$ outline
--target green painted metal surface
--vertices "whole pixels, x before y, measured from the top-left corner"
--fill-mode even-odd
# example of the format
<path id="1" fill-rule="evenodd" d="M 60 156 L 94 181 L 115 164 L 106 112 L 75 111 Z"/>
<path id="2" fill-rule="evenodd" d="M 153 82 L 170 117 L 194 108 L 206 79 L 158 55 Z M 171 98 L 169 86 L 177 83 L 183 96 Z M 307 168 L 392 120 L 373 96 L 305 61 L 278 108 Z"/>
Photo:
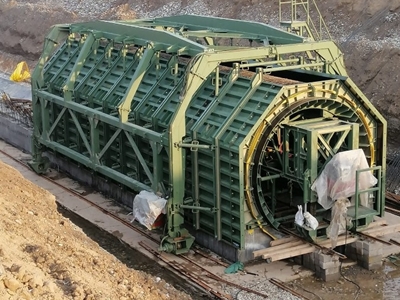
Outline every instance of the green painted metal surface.
<path id="1" fill-rule="evenodd" d="M 364 150 L 371 164 L 382 166 L 382 184 L 384 189 L 386 138 L 386 121 L 346 75 L 340 50 L 330 41 L 308 42 L 302 38 L 260 23 L 196 16 L 177 16 L 166 18 L 114 22 L 100 21 L 54 27 L 46 40 L 42 57 L 32 76 L 34 118 L 33 159 L 31 165 L 39 172 L 45 172 L 46 162 L 42 157 L 43 151 L 55 151 L 135 191 L 152 190 L 168 197 L 168 230 L 160 249 L 176 253 L 186 252 L 194 241 L 186 226 L 208 233 L 212 239 L 226 243 L 240 250 L 246 250 L 245 235 L 256 227 L 273 237 L 269 226 L 277 227 L 294 216 L 295 202 L 314 204 L 316 199 L 309 187 L 324 165 L 336 151 L 360 147 Z M 307 140 L 309 149 L 300 140 Z M 300 155 L 292 157 L 293 150 Z"/>
<path id="2" fill-rule="evenodd" d="M 170 30 L 177 31 L 183 36 L 191 38 L 194 37 L 223 38 L 246 38 L 255 41 L 259 41 L 266 44 L 291 44 L 303 42 L 303 37 L 283 31 L 263 23 L 230 19 L 204 16 L 190 15 L 179 15 L 177 16 L 166 17 L 147 20 L 140 20 L 128 21 L 129 24 L 136 24 L 141 26 L 154 28 L 161 27 L 166 27 Z"/>

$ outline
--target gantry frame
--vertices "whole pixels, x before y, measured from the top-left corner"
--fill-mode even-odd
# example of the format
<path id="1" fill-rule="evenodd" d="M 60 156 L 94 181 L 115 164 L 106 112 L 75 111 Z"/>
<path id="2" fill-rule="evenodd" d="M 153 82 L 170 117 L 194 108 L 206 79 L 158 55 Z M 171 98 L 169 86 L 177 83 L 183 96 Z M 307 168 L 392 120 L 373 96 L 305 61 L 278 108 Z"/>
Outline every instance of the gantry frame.
<path id="1" fill-rule="evenodd" d="M 228 127 L 232 125 L 238 112 L 233 114 L 209 143 L 199 144 L 194 133 L 188 138 L 187 114 L 193 99 L 209 83 L 216 98 L 226 92 L 239 78 L 242 71 L 255 70 L 248 89 L 241 97 L 242 103 L 248 103 L 262 83 L 265 75 L 276 72 L 300 70 L 313 74 L 340 76 L 363 103 L 367 103 L 374 115 L 381 116 L 347 76 L 341 51 L 332 41 L 307 41 L 300 37 L 260 23 L 199 16 L 178 16 L 158 19 L 113 22 L 99 21 L 55 26 L 46 38 L 43 53 L 32 75 L 32 83 L 34 118 L 33 153 L 32 167 L 40 173 L 45 171 L 47 162 L 41 153 L 48 149 L 58 152 L 83 165 L 136 191 L 145 190 L 160 192 L 168 198 L 168 232 L 162 242 L 161 249 L 176 253 L 188 251 L 194 239 L 183 226 L 185 213 L 189 209 L 195 212 L 206 211 L 217 215 L 215 235 L 218 240 L 224 239 L 221 227 L 221 206 L 219 200 L 210 207 L 200 207 L 195 190 L 193 205 L 185 203 L 185 187 L 186 149 L 206 149 L 218 155 L 222 150 L 220 141 Z M 172 78 L 174 87 L 167 93 L 149 119 L 145 119 L 142 113 L 148 99 L 155 96 L 161 85 L 157 83 L 143 94 L 141 90 L 149 72 L 154 69 L 158 82 Z M 121 163 L 135 165 L 128 168 L 111 164 L 113 157 L 106 157 L 108 152 L 118 142 Z M 165 122 L 160 118 L 173 100 L 174 109 Z M 169 176 L 166 187 L 162 171 L 167 163 Z M 62 144 L 72 134 L 76 135 L 75 143 Z M 108 79 L 111 73 L 118 74 L 118 79 L 110 84 Z M 223 75 L 230 82 L 224 88 L 220 85 Z M 250 132 L 240 147 L 245 149 L 249 142 Z M 193 126 L 201 126 L 200 120 L 206 120 L 207 111 Z M 163 161 L 162 151 L 168 154 L 168 162 Z M 99 92 L 104 85 L 110 85 L 109 90 Z M 247 162 L 239 165 L 242 175 Z M 151 152 L 145 152 L 143 146 L 151 146 Z M 220 198 L 222 191 L 216 188 L 216 197 Z M 137 158 L 131 163 L 127 157 L 132 155 Z M 215 174 L 215 181 L 221 181 L 220 174 Z M 243 233 L 237 244 L 243 245 Z M 311 94 L 314 88 L 310 86 L 306 93 Z M 239 41 L 235 45 L 228 43 L 234 39 Z M 240 161 L 246 161 L 239 150 Z M 132 154 L 127 152 L 125 144 L 132 150 Z M 277 91 L 276 98 L 285 95 Z M 241 201 L 240 214 L 245 209 Z M 241 188 L 249 190 L 242 181 Z M 239 102 L 235 109 L 243 108 Z M 108 72 L 98 73 L 105 68 Z M 75 128 L 71 133 L 70 124 Z M 245 222 L 241 219 L 241 229 Z M 230 75 L 226 77 L 227 67 Z"/>

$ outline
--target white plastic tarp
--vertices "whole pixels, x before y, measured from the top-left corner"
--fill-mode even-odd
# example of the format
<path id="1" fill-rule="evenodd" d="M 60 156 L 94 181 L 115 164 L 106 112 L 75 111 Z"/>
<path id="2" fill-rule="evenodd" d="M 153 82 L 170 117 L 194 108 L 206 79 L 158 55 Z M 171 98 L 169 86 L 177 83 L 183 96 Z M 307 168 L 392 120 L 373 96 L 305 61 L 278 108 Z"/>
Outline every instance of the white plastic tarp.
<path id="1" fill-rule="evenodd" d="M 327 164 L 322 172 L 315 181 L 311 188 L 318 194 L 318 201 L 324 209 L 330 209 L 333 205 L 335 200 L 342 198 L 352 197 L 355 194 L 356 170 L 365 169 L 369 168 L 369 166 L 364 153 L 362 149 L 355 149 L 357 150 L 352 150 L 340 152 L 333 156 L 331 160 Z M 370 171 L 360 172 L 359 181 L 359 189 L 363 190 L 374 186 L 377 182 L 377 180 Z"/>
<path id="2" fill-rule="evenodd" d="M 131 221 L 137 220 L 141 224 L 145 226 L 150 230 L 152 229 L 152 226 L 157 218 L 161 213 L 165 213 L 165 207 L 167 200 L 158 196 L 152 192 L 145 191 L 141 191 L 140 193 L 135 196 L 133 203 L 133 220 Z"/>
<path id="3" fill-rule="evenodd" d="M 351 217 L 347 216 L 347 210 L 351 205 L 350 201 L 346 198 L 337 199 L 334 204 L 331 211 L 331 220 L 330 225 L 326 228 L 327 237 L 330 238 L 331 242 L 332 249 L 336 247 L 337 241 L 338 236 L 346 232 L 347 226 L 352 224 Z"/>

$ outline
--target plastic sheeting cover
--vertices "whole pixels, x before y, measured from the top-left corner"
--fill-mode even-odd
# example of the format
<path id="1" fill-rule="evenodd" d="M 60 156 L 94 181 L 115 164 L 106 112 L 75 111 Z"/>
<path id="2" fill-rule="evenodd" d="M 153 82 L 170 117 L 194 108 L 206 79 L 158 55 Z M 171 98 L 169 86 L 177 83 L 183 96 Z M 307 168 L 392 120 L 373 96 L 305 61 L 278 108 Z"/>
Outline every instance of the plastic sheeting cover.
<path id="1" fill-rule="evenodd" d="M 152 229 L 152 226 L 157 218 L 161 213 L 165 213 L 165 206 L 168 201 L 162 198 L 151 192 L 146 191 L 142 191 L 135 196 L 133 203 L 133 220 L 131 221 L 137 220 L 141 224 L 145 226 L 150 230 Z"/>
<path id="2" fill-rule="evenodd" d="M 10 78 L 10 80 L 17 82 L 26 81 L 31 78 L 31 77 L 28 65 L 27 64 L 25 61 L 21 61 L 23 62 L 18 63 L 17 67 L 11 75 Z"/>
<path id="3" fill-rule="evenodd" d="M 353 196 L 355 193 L 356 170 L 365 169 L 369 168 L 369 166 L 364 153 L 362 149 L 355 149 L 357 150 L 352 150 L 340 152 L 333 156 L 331 160 L 327 164 L 324 169 L 312 185 L 311 189 L 317 193 L 318 197 L 318 201 L 324 209 L 330 209 L 333 205 L 335 200 Z M 360 173 L 359 179 L 359 189 L 363 190 L 372 187 L 377 183 L 377 179 L 373 176 L 371 172 L 367 171 Z"/>
<path id="4" fill-rule="evenodd" d="M 336 247 L 337 241 L 338 236 L 346 232 L 347 226 L 351 226 L 352 222 L 351 218 L 347 214 L 347 208 L 351 206 L 350 202 L 347 198 L 343 198 L 335 201 L 335 202 L 332 208 L 331 215 L 331 220 L 330 225 L 326 228 L 327 237 L 330 238 L 331 242 L 332 249 Z"/>

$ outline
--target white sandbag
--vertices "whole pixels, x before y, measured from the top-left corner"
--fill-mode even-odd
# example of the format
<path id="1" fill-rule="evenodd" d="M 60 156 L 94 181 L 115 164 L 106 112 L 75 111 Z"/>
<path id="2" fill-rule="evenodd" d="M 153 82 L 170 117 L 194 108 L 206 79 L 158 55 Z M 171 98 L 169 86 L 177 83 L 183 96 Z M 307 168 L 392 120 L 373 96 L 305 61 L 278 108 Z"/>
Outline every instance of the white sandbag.
<path id="1" fill-rule="evenodd" d="M 295 216 L 295 223 L 300 226 L 303 226 L 304 224 L 304 218 L 302 210 L 302 206 L 300 205 L 298 205 L 298 210 Z"/>
<path id="2" fill-rule="evenodd" d="M 316 218 L 309 213 L 310 212 L 305 212 L 304 215 L 304 220 L 305 218 L 304 224 L 314 230 L 318 229 L 319 223 Z"/>
<path id="3" fill-rule="evenodd" d="M 133 203 L 133 218 L 132 223 L 135 219 L 141 224 L 145 226 L 150 230 L 152 229 L 152 226 L 157 218 L 161 213 L 165 213 L 165 206 L 168 201 L 162 198 L 151 192 L 146 191 L 142 191 L 135 196 Z"/>

